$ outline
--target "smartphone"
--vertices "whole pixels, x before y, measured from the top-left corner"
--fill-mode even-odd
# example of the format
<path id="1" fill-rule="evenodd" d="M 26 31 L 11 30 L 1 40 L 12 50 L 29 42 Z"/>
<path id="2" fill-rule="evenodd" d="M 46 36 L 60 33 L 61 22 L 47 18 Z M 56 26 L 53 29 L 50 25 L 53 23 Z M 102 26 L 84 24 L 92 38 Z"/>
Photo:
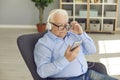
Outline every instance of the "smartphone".
<path id="1" fill-rule="evenodd" d="M 75 49 L 77 47 L 82 43 L 82 39 L 81 41 L 74 42 L 71 48 L 71 51 Z"/>

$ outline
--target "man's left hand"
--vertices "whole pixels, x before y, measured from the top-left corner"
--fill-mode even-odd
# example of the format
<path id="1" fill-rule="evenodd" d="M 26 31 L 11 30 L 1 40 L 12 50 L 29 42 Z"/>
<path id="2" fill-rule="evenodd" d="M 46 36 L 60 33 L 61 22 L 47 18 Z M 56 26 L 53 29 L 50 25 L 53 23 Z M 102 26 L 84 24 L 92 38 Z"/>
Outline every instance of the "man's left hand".
<path id="1" fill-rule="evenodd" d="M 70 24 L 72 25 L 71 29 L 69 30 L 75 33 L 76 34 L 82 34 L 83 32 L 83 30 L 80 24 L 76 21 L 72 21 Z"/>

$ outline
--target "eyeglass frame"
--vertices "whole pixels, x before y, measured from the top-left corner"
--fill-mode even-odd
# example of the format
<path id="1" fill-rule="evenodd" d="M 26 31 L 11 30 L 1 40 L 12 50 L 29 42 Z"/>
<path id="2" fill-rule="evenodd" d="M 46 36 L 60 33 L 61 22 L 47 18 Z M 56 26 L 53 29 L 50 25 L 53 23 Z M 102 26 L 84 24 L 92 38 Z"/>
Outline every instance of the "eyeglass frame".
<path id="1" fill-rule="evenodd" d="M 52 22 L 48 22 L 51 24 L 55 26 L 56 27 L 58 27 L 58 30 L 63 31 L 66 27 L 66 30 L 68 30 L 73 26 L 69 24 L 65 25 L 64 24 L 58 25 Z M 60 27 L 63 27 L 61 30 Z"/>

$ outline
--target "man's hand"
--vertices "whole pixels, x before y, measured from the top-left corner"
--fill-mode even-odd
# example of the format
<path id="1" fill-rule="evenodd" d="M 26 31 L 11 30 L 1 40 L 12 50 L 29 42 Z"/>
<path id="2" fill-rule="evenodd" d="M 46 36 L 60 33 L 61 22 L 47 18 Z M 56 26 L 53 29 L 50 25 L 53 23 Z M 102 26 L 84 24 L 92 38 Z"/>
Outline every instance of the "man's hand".
<path id="1" fill-rule="evenodd" d="M 77 34 L 82 34 L 83 32 L 83 30 L 80 24 L 76 21 L 72 21 L 70 24 L 72 25 L 71 29 L 69 30 Z"/>
<path id="2" fill-rule="evenodd" d="M 67 60 L 71 62 L 72 61 L 75 59 L 79 52 L 80 48 L 80 46 L 77 47 L 73 50 L 72 51 L 70 50 L 71 48 L 69 45 L 66 51 L 64 56 L 65 56 Z"/>

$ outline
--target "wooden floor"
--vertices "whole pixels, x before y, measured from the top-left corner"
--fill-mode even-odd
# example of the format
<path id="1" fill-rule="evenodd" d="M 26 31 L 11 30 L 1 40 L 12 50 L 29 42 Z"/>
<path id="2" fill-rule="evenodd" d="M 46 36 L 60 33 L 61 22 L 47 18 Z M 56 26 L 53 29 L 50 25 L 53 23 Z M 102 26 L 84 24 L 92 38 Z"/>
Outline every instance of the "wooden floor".
<path id="1" fill-rule="evenodd" d="M 35 33 L 37 32 L 36 29 L 29 29 L 25 28 L 27 29 L 17 28 L 0 28 L 0 80 L 33 80 L 30 73 L 23 60 L 17 47 L 17 42 L 16 44 L 17 37 L 23 34 Z M 108 62 L 108 58 L 116 58 L 117 56 L 117 60 L 119 60 L 120 60 L 120 51 L 119 53 L 102 54 L 106 52 L 100 53 L 100 50 L 99 43 L 105 43 L 104 41 L 109 40 L 120 40 L 120 32 L 115 33 L 117 34 L 89 34 L 93 39 L 96 45 L 97 49 L 97 54 L 95 54 L 91 56 L 86 56 L 87 60 L 93 61 L 97 61 L 102 62 L 105 64 L 106 64 L 107 68 L 108 68 L 108 73 L 112 76 L 116 77 L 116 78 L 120 79 L 120 70 L 116 70 L 116 66 L 110 67 L 109 66 L 105 61 L 106 61 L 106 57 Z M 114 64 L 116 65 L 117 64 L 117 67 L 120 66 L 120 61 L 119 62 L 117 61 L 119 63 Z M 119 72 L 114 72 L 114 74 L 110 73 L 114 71 L 118 71 Z M 109 70 L 110 69 L 112 68 L 112 70 Z M 104 44 L 102 45 L 106 46 Z M 113 48 L 108 48 L 111 49 Z M 120 45 L 119 43 L 118 45 Z M 114 59 L 113 60 L 114 62 Z"/>
<path id="2" fill-rule="evenodd" d="M 5 28 L 7 29 L 0 28 L 0 80 L 33 80 L 30 73 L 29 72 L 23 60 L 17 47 L 17 45 L 16 40 L 19 35 L 32 33 L 37 31 L 34 29 L 35 30 L 31 29 L 14 29 L 10 28 L 10 29 Z"/>

